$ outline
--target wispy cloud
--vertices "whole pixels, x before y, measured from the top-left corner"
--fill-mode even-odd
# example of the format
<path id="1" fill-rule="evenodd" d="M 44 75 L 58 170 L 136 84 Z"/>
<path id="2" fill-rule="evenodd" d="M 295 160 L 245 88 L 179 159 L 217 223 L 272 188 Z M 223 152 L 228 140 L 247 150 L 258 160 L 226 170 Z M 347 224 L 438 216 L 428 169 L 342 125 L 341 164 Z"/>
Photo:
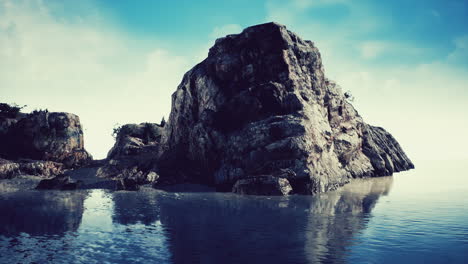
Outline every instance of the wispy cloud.
<path id="1" fill-rule="evenodd" d="M 441 16 L 439 12 L 435 10 L 431 9 L 430 12 L 430 13 L 433 17 L 440 18 Z"/>
<path id="2" fill-rule="evenodd" d="M 211 33 L 204 32 L 207 44 L 201 49 L 190 50 L 191 57 L 183 57 L 158 41 L 157 36 L 152 35 L 150 40 L 139 39 L 113 24 L 91 0 L 76 1 L 0 0 L 0 100 L 30 105 L 30 109 L 37 107 L 48 108 L 53 111 L 67 111 L 79 114 L 85 127 L 86 146 L 98 157 L 103 157 L 112 145 L 111 130 L 115 123 L 144 122 L 156 122 L 169 112 L 171 95 L 180 81 L 184 72 L 204 58 L 216 38 L 241 31 L 247 24 L 241 19 L 214 26 Z M 447 45 L 435 56 L 430 42 L 410 42 L 397 32 L 393 39 L 387 34 L 397 22 L 390 13 L 375 8 L 367 1 L 323 0 L 266 0 L 264 21 L 279 21 L 303 37 L 314 41 L 321 52 L 327 75 L 338 82 L 346 90 L 351 90 L 356 97 L 355 106 L 369 122 L 386 127 L 396 136 L 412 156 L 419 158 L 431 158 L 435 153 L 448 159 L 455 157 L 467 157 L 468 142 L 461 140 L 468 132 L 467 118 L 468 82 L 467 56 L 468 38 L 465 33 L 453 39 L 452 48 Z M 429 7 L 423 11 L 425 17 L 432 17 L 432 21 L 442 21 L 448 10 L 436 10 L 441 17 L 427 11 Z M 73 5 L 72 13 L 61 15 L 64 5 Z M 397 30 L 406 30 L 406 25 L 398 25 Z M 84 12 L 76 12 L 78 3 Z"/>
<path id="3" fill-rule="evenodd" d="M 336 4 L 349 4 L 353 1 L 347 0 L 292 0 L 293 5 L 297 6 L 299 8 L 307 8 L 317 6 L 329 5 Z"/>
<path id="4" fill-rule="evenodd" d="M 453 40 L 454 45 L 455 47 L 453 51 L 449 54 L 447 58 L 450 62 L 458 64 L 462 64 L 467 65 L 468 63 L 468 35 L 464 35 Z"/>
<path id="5" fill-rule="evenodd" d="M 372 41 L 363 40 L 354 42 L 357 43 L 357 48 L 360 52 L 360 54 L 363 59 L 378 59 L 379 57 L 398 56 L 421 56 L 430 51 L 430 49 L 423 47 L 417 47 L 405 43 L 401 43 L 392 41 L 378 41 L 374 40 Z"/>
<path id="6" fill-rule="evenodd" d="M 196 61 L 200 61 L 204 60 L 207 56 L 210 48 L 214 45 L 216 39 L 224 37 L 227 35 L 240 33 L 243 29 L 239 24 L 227 24 L 225 25 L 217 26 L 213 28 L 213 29 L 209 35 L 208 41 L 202 47 L 195 55 L 194 57 Z"/>
<path id="7" fill-rule="evenodd" d="M 240 33 L 243 29 L 240 25 L 236 24 L 226 24 L 228 25 L 219 26 L 215 27 L 212 32 L 210 36 L 213 39 L 219 38 L 231 34 L 235 34 Z"/>

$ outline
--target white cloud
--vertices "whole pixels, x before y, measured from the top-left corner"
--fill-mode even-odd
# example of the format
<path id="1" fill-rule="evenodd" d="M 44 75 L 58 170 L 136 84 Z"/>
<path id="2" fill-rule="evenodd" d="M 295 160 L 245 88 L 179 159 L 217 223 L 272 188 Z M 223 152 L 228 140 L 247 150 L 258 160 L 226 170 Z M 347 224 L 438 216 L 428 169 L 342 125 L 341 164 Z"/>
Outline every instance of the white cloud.
<path id="1" fill-rule="evenodd" d="M 361 56 L 367 59 L 371 59 L 376 57 L 378 56 L 388 48 L 388 47 L 385 43 L 381 42 L 365 42 L 361 44 L 360 48 L 361 52 Z"/>
<path id="2" fill-rule="evenodd" d="M 295 6 L 299 8 L 307 8 L 315 6 L 327 5 L 334 4 L 345 4 L 349 3 L 349 0 L 294 0 L 292 1 L 294 5 Z"/>
<path id="3" fill-rule="evenodd" d="M 464 63 L 464 64 L 468 63 L 468 35 L 464 35 L 453 40 L 454 46 L 455 44 L 455 49 L 449 54 L 447 58 L 450 62 L 459 63 Z"/>
<path id="4" fill-rule="evenodd" d="M 422 55 L 430 49 L 423 47 L 416 47 L 409 45 L 407 45 L 400 43 L 388 41 L 362 41 L 357 43 L 357 48 L 360 52 L 361 57 L 365 59 L 375 59 L 383 55 L 387 56 L 391 56 L 395 55 L 400 56 L 409 56 Z"/>
<path id="5" fill-rule="evenodd" d="M 415 159 L 444 159 L 467 158 L 466 149 L 468 145 L 464 135 L 468 134 L 468 121 L 465 116 L 468 111 L 466 86 L 468 82 L 468 77 L 462 70 L 454 68 L 447 64 L 434 62 L 426 65 L 375 68 L 357 64 L 351 64 L 334 72 L 331 77 L 337 81 L 345 90 L 351 90 L 356 99 L 354 105 L 367 123 L 385 127 L 398 139 L 410 156 Z M 329 63 L 329 70 L 337 64 Z"/>
<path id="6" fill-rule="evenodd" d="M 240 33 L 243 29 L 240 25 L 236 24 L 226 24 L 226 25 L 215 27 L 210 36 L 214 39 L 223 37 L 230 34 L 236 34 Z"/>
<path id="7" fill-rule="evenodd" d="M 114 143 L 111 134 L 114 123 L 159 122 L 163 115 L 168 116 L 170 105 L 170 96 L 187 70 L 194 64 L 194 60 L 178 56 L 155 45 L 153 49 L 144 48 L 111 25 L 103 24 L 98 11 L 87 9 L 93 15 L 66 20 L 52 16 L 49 6 L 40 1 L 14 1 L 0 0 L 0 101 L 28 104 L 31 109 L 38 107 L 48 108 L 52 111 L 65 111 L 79 114 L 84 125 L 86 146 L 97 158 L 102 158 Z M 461 62 L 467 57 L 468 37 L 462 37 L 454 41 L 455 47 L 446 60 L 416 65 L 372 65 L 362 58 L 375 58 L 387 52 L 405 52 L 411 54 L 424 51 L 417 47 L 375 40 L 369 41 L 358 41 L 357 35 L 376 30 L 387 22 L 363 7 L 351 5 L 350 16 L 340 26 L 326 27 L 314 21 L 305 21 L 297 18 L 304 12 L 298 6 L 314 7 L 310 4 L 327 3 L 323 1 L 300 1 L 293 5 L 277 1 L 267 3 L 267 21 L 273 20 L 285 24 L 306 39 L 314 40 L 321 52 L 327 75 L 338 82 L 345 90 L 351 90 L 356 97 L 355 106 L 369 123 L 381 125 L 394 134 L 411 156 L 419 159 L 467 157 L 468 142 L 464 139 L 468 131 L 467 119 L 468 77 L 466 69 L 454 66 L 453 61 Z M 225 25 L 214 29 L 210 41 L 202 52 L 194 51 L 194 57 L 200 60 L 205 57 L 215 38 L 242 31 L 240 25 Z"/>
<path id="8" fill-rule="evenodd" d="M 433 17 L 440 18 L 441 17 L 440 13 L 437 11 L 432 9 L 431 11 L 430 9 L 430 13 Z"/>
<path id="9" fill-rule="evenodd" d="M 0 0 L 0 91 L 2 101 L 30 105 L 29 110 L 36 108 L 47 108 L 52 111 L 64 111 L 79 114 L 85 129 L 85 147 L 98 158 L 103 158 L 113 143 L 111 132 L 115 123 L 159 122 L 163 115 L 168 116 L 171 101 L 170 96 L 191 64 L 187 60 L 157 46 L 152 49 L 139 48 L 137 41 L 132 40 L 123 33 L 117 31 L 110 25 L 102 24 L 94 11 L 92 17 L 82 17 L 69 21 L 52 16 L 50 7 L 41 1 L 12 1 Z"/>
<path id="10" fill-rule="evenodd" d="M 216 40 L 216 39 L 224 37 L 227 35 L 241 33 L 243 29 L 241 25 L 235 24 L 228 24 L 224 25 L 215 27 L 209 35 L 209 39 L 205 45 L 201 48 L 199 52 L 195 54 L 194 58 L 198 61 L 202 61 L 203 60 L 207 57 L 209 49 L 213 46 Z"/>

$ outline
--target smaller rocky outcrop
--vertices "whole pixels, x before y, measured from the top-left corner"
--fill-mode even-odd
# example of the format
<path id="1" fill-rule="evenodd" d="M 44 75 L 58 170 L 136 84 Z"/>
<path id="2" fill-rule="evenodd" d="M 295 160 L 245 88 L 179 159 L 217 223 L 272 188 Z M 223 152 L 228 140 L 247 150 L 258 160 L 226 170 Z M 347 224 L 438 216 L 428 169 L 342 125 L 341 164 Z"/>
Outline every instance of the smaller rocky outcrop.
<path id="1" fill-rule="evenodd" d="M 127 124 L 115 129 L 116 142 L 107 155 L 107 159 L 118 159 L 125 157 L 135 156 L 139 154 L 150 152 L 154 152 L 157 148 L 161 138 L 163 125 L 154 123 L 143 123 L 139 124 Z"/>
<path id="2" fill-rule="evenodd" d="M 83 133 L 79 118 L 78 116 L 68 113 L 54 113 L 46 111 L 35 111 L 22 117 L 21 115 L 17 121 L 7 120 L 2 123 L 4 132 L 1 136 L 1 140 L 3 147 L 1 150 L 2 154 L 9 159 L 13 159 L 25 158 L 37 160 L 49 160 L 63 163 L 68 167 L 77 167 L 83 165 L 92 158 L 84 149 Z"/>
<path id="3" fill-rule="evenodd" d="M 383 128 L 369 125 L 367 125 L 364 130 L 364 140 L 362 148 L 362 152 L 369 157 L 369 159 L 374 169 L 371 176 L 387 176 L 391 175 L 395 172 L 399 172 L 414 168 L 414 166 L 404 152 L 394 137 Z"/>
<path id="4" fill-rule="evenodd" d="M 115 130 L 116 138 L 116 143 L 109 152 L 104 165 L 99 168 L 97 172 L 97 177 L 109 178 L 117 180 L 117 184 L 116 189 L 121 190 L 132 190 L 137 188 L 133 186 L 149 183 L 153 183 L 158 180 L 159 176 L 156 172 L 156 157 L 163 128 L 163 124 L 147 123 L 139 124 L 127 124 Z"/>
<path id="5" fill-rule="evenodd" d="M 0 162 L 0 178 L 11 178 L 22 174 L 37 175 L 48 177 L 61 174 L 66 169 L 82 167 L 88 164 L 92 159 L 91 155 L 84 149 L 83 131 L 80 122 L 79 117 L 73 114 L 60 112 L 49 112 L 46 110 L 34 111 L 31 113 L 20 113 L 21 107 L 0 103 L 0 155 L 3 159 Z"/>

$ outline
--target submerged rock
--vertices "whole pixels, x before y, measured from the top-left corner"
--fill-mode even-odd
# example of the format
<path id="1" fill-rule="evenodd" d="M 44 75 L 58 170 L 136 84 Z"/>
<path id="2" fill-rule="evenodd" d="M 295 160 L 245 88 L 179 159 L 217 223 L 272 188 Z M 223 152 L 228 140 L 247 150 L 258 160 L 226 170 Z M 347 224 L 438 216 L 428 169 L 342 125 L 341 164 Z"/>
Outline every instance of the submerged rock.
<path id="1" fill-rule="evenodd" d="M 116 182 L 116 189 L 117 191 L 121 190 L 134 191 L 138 191 L 140 188 L 137 180 L 136 180 L 132 178 L 121 178 L 123 179 L 118 179 Z"/>
<path id="2" fill-rule="evenodd" d="M 281 25 L 274 23 L 268 23 L 247 28 L 242 33 L 219 38 L 210 50 L 207 58 L 185 74 L 181 83 L 172 96 L 172 107 L 170 117 L 162 132 L 158 152 L 158 168 L 161 180 L 204 183 L 216 186 L 220 190 L 242 193 L 269 194 L 273 192 L 281 194 L 293 193 L 310 194 L 332 190 L 348 182 L 352 178 L 390 175 L 395 172 L 411 169 L 413 165 L 394 138 L 382 128 L 367 125 L 351 104 L 339 86 L 325 77 L 320 53 L 312 41 L 304 40 Z M 285 177 L 277 178 L 271 176 L 281 174 L 285 170 L 289 171 Z"/>
<path id="3" fill-rule="evenodd" d="M 292 191 L 292 187 L 287 179 L 266 175 L 268 176 L 258 176 L 250 178 L 245 179 L 241 179 L 236 182 L 233 187 L 232 192 L 240 194 L 257 195 L 288 195 Z"/>
<path id="4" fill-rule="evenodd" d="M 53 189 L 62 190 L 74 190 L 80 187 L 81 183 L 81 181 L 72 181 L 69 176 L 65 175 L 60 175 L 50 179 L 45 179 L 39 182 L 39 183 L 36 187 L 36 189 L 43 190 L 49 190 Z"/>

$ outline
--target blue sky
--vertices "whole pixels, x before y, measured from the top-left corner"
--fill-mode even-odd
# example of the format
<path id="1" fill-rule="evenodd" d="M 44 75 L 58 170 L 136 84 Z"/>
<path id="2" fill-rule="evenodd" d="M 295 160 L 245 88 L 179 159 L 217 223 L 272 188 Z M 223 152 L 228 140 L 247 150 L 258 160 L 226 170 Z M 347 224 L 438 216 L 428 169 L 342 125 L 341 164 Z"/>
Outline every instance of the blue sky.
<path id="1" fill-rule="evenodd" d="M 170 96 L 186 71 L 204 58 L 217 37 L 239 32 L 247 26 L 270 21 L 282 23 L 305 39 L 313 40 L 321 51 L 327 76 L 355 95 L 355 105 L 366 121 L 385 127 L 396 136 L 411 157 L 422 159 L 441 159 L 468 158 L 466 151 L 468 144 L 464 138 L 468 130 L 468 1 L 452 0 L 402 1 L 298 0 L 179 1 L 85 0 L 79 1 L 37 0 L 0 0 L 0 101 L 28 104 L 28 110 L 39 108 L 77 113 L 85 126 L 86 147 L 98 158 L 103 158 L 114 142 L 111 136 L 112 127 L 118 123 L 158 122 L 170 110 Z"/>
<path id="2" fill-rule="evenodd" d="M 100 14 L 101 21 L 113 26 L 137 39 L 144 41 L 164 40 L 164 44 L 182 53 L 189 53 L 186 44 L 201 47 L 206 43 L 214 28 L 226 25 L 238 25 L 243 28 L 252 25 L 272 20 L 285 24 L 293 30 L 307 32 L 306 28 L 311 24 L 322 27 L 325 31 L 330 30 L 333 35 L 344 33 L 347 41 L 361 42 L 366 41 L 376 41 L 394 42 L 423 49 L 418 55 L 409 57 L 404 54 L 387 54 L 387 56 L 380 56 L 378 62 L 399 63 L 403 60 L 408 63 L 422 63 L 446 57 L 455 49 L 457 40 L 468 36 L 468 0 L 409 0 L 384 1 L 346 0 L 254 0 L 220 1 L 213 0 L 197 1 L 183 0 L 173 1 L 141 0 L 137 2 L 130 0 L 111 1 L 107 0 L 86 1 L 76 4 L 80 1 L 65 1 L 61 8 L 56 8 L 56 16 L 72 20 L 78 17 L 86 17 L 94 13 Z M 57 6 L 57 2 L 44 0 L 44 3 Z M 457 63 L 468 65 L 467 61 L 461 60 Z"/>

